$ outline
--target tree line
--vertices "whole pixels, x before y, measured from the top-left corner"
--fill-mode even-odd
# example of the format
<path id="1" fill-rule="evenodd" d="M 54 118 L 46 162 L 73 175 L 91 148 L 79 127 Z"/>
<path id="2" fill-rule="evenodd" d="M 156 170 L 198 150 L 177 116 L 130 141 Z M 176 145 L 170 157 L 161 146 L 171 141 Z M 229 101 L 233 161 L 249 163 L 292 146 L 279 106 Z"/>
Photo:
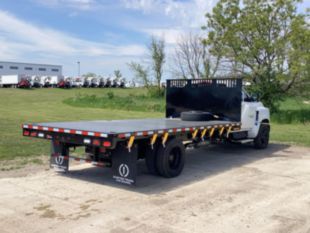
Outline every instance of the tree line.
<path id="1" fill-rule="evenodd" d="M 178 78 L 191 79 L 225 77 L 243 77 L 249 84 L 249 91 L 259 95 L 261 100 L 275 112 L 277 108 L 277 103 L 288 94 L 300 95 L 310 97 L 310 51 L 309 8 L 306 13 L 297 12 L 297 7 L 301 0 L 220 0 L 211 12 L 205 15 L 206 23 L 198 34 L 190 33 L 181 37 L 175 49 L 172 59 L 173 65 L 172 69 L 173 77 Z M 161 81 L 163 77 L 164 65 L 167 59 L 164 40 L 153 37 L 148 48 L 147 64 L 132 62 L 128 65 L 134 73 L 137 79 L 141 81 L 152 94 L 160 96 L 164 93 L 161 86 Z"/>

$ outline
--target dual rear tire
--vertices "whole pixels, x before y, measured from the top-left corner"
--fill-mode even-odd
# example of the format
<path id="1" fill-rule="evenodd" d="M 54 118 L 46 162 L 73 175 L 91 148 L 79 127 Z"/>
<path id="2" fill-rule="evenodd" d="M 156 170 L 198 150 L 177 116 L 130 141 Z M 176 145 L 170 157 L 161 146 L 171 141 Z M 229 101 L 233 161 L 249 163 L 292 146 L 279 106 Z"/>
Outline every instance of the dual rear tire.
<path id="1" fill-rule="evenodd" d="M 181 140 L 179 140 L 176 138 L 170 138 L 164 147 L 161 143 L 156 143 L 153 148 L 153 149 L 148 146 L 144 148 L 145 160 L 149 173 L 155 175 L 159 175 L 168 178 L 176 177 L 181 173 L 184 167 L 185 161 L 185 148 Z M 269 143 L 269 138 L 270 126 L 267 124 L 261 124 L 257 137 L 254 140 L 254 147 L 258 149 L 263 149 L 267 147 Z"/>
<path id="2" fill-rule="evenodd" d="M 176 177 L 181 173 L 184 167 L 185 161 L 185 148 L 182 142 L 175 138 L 171 138 L 173 139 L 168 140 L 165 147 L 161 144 L 155 144 L 153 149 L 149 148 L 146 150 L 145 155 L 146 166 L 147 166 L 149 172 L 154 175 L 159 175 L 168 178 Z"/>

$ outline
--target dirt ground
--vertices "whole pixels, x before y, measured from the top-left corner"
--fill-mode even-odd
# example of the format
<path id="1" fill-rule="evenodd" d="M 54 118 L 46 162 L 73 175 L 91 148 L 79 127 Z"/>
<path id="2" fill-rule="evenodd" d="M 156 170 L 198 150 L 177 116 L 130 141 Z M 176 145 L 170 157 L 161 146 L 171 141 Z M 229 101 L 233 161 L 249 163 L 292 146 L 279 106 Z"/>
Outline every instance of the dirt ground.
<path id="1" fill-rule="evenodd" d="M 267 150 L 255 150 L 248 146 L 233 146 L 201 148 L 197 150 L 188 150 L 186 166 L 181 176 L 171 179 L 156 177 L 147 174 L 143 161 L 139 165 L 139 174 L 137 187 L 129 187 L 114 183 L 111 177 L 111 170 L 82 165 L 72 166 L 68 174 L 63 175 L 47 169 L 47 164 L 43 165 L 44 169 L 26 169 L 27 174 L 18 171 L 13 178 L 13 173 L 3 172 L 0 181 L 0 233 L 13 232 L 109 232 L 113 233 L 132 232 L 217 232 L 310 232 L 310 148 L 271 144 Z"/>

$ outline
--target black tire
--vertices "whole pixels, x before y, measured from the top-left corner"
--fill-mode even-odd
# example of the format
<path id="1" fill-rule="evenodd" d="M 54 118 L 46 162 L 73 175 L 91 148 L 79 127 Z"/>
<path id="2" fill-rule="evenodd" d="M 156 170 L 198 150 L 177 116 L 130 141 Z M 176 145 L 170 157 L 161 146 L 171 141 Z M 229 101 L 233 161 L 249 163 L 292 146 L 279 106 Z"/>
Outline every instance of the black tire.
<path id="1" fill-rule="evenodd" d="M 182 171 L 185 163 L 185 149 L 183 143 L 179 140 L 175 138 L 173 138 L 167 142 L 165 147 L 164 148 L 161 144 L 157 152 L 156 162 L 157 164 L 157 170 L 159 174 L 160 175 L 167 178 L 170 178 L 178 176 Z"/>
<path id="2" fill-rule="evenodd" d="M 267 124 L 263 124 L 263 122 L 260 126 L 260 128 L 258 134 L 254 140 L 254 148 L 259 149 L 264 149 L 268 146 L 269 142 L 269 138 L 270 126 Z"/>
<path id="3" fill-rule="evenodd" d="M 157 162 L 156 160 L 157 156 L 158 148 L 159 148 L 158 144 L 155 144 L 153 148 L 153 150 L 148 144 L 147 147 L 146 147 L 144 152 L 145 154 L 145 162 L 149 173 L 153 175 L 158 175 Z"/>
<path id="4" fill-rule="evenodd" d="M 214 120 L 214 115 L 208 112 L 196 111 L 188 111 L 186 112 L 182 112 L 181 115 L 181 120 L 186 121 L 207 121 Z"/>

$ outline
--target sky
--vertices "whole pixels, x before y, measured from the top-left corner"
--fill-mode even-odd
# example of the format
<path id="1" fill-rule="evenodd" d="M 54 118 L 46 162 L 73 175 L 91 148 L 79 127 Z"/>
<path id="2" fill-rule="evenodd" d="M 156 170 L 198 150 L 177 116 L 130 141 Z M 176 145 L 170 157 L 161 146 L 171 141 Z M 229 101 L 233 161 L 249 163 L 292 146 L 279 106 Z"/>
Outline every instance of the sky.
<path id="1" fill-rule="evenodd" d="M 180 36 L 187 32 L 204 32 L 200 29 L 206 22 L 204 14 L 211 11 L 217 0 L 0 0 L 0 60 L 22 62 L 62 65 L 64 75 L 77 76 L 78 72 L 77 62 L 80 61 L 81 74 L 89 72 L 93 72 L 105 76 L 113 74 L 113 70 L 120 69 L 124 76 L 130 79 L 134 76 L 126 64 L 132 61 L 144 61 L 147 53 L 147 46 L 152 36 L 165 38 L 168 57 L 172 55 L 176 44 Z M 299 7 L 299 11 L 310 7 L 310 0 L 305 0 Z M 168 72 L 165 77 L 169 77 Z"/>

